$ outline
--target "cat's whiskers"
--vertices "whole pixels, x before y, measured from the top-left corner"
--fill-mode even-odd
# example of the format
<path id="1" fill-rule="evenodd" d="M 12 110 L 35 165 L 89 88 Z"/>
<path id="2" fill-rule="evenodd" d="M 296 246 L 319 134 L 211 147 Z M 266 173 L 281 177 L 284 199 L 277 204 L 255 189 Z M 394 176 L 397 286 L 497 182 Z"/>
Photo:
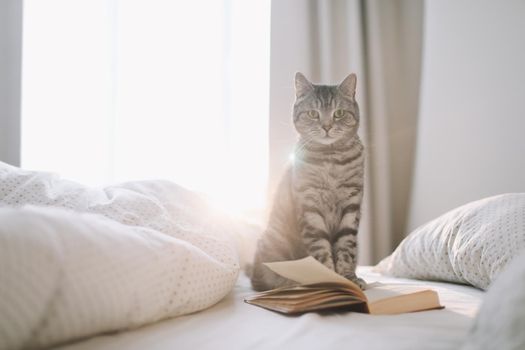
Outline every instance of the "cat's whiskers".
<path id="1" fill-rule="evenodd" d="M 305 150 L 307 146 L 311 145 L 314 142 L 312 141 L 314 140 L 301 138 L 299 142 L 298 142 L 294 151 L 295 155 L 301 157 L 299 156 L 303 155 L 303 151 Z"/>

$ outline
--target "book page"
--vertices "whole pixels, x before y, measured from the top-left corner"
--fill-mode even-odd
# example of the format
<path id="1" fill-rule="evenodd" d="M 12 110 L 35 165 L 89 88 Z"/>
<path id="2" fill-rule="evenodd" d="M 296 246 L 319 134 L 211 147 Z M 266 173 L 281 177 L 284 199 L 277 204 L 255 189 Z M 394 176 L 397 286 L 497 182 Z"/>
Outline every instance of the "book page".
<path id="1" fill-rule="evenodd" d="M 386 284 L 364 291 L 369 301 L 369 309 L 371 314 L 396 314 L 409 312 L 443 308 L 440 304 L 438 294 L 434 291 L 419 285 L 395 284 Z"/>
<path id="2" fill-rule="evenodd" d="M 352 289 L 360 290 L 360 288 L 354 283 L 325 266 L 314 258 L 310 256 L 302 259 L 290 261 L 275 262 L 263 263 L 274 272 L 284 277 L 299 283 L 302 284 L 327 283 L 340 283 L 345 285 Z"/>
<path id="3" fill-rule="evenodd" d="M 386 284 L 378 283 L 374 286 L 364 291 L 367 298 L 371 303 L 384 299 L 392 298 L 397 296 L 411 294 L 419 292 L 424 290 L 428 290 L 428 288 L 420 285 L 402 284 L 396 284 L 392 283 Z"/>

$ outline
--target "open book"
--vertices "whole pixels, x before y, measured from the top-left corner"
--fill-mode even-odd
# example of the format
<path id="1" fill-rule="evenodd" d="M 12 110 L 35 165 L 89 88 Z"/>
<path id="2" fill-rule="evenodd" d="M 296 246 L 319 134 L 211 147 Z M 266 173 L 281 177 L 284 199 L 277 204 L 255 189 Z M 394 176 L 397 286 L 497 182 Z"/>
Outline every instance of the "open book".
<path id="1" fill-rule="evenodd" d="M 402 284 L 383 284 L 375 283 L 363 292 L 356 284 L 333 271 L 310 256 L 300 260 L 266 263 L 264 264 L 276 273 L 299 284 L 295 286 L 284 287 L 259 293 L 245 298 L 245 302 L 271 310 L 287 314 L 295 314 L 313 311 L 332 310 L 338 309 L 373 314 L 395 314 L 443 308 L 440 304 L 438 295 L 435 291 L 418 286 Z"/>

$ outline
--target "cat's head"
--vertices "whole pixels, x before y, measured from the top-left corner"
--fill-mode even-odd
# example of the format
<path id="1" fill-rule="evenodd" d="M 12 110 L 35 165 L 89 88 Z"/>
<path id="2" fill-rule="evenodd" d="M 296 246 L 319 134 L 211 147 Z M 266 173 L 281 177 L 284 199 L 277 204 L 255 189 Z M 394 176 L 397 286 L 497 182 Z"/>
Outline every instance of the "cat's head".
<path id="1" fill-rule="evenodd" d="M 357 132 L 359 124 L 359 111 L 357 103 L 355 99 L 356 79 L 356 74 L 351 74 L 343 80 L 341 84 L 333 86 L 312 84 L 302 73 L 296 73 L 295 80 L 296 99 L 294 104 L 293 113 L 293 120 L 296 129 L 304 140 L 318 143 L 328 145 L 341 140 L 352 138 Z"/>

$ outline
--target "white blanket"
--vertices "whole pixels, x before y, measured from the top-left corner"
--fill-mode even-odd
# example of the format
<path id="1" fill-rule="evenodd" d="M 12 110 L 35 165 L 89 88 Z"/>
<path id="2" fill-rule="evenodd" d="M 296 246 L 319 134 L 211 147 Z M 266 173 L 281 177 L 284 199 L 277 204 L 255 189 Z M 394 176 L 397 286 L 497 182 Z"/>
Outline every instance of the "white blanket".
<path id="1" fill-rule="evenodd" d="M 90 335 L 135 327 L 166 318 L 202 310 L 218 302 L 231 290 L 238 276 L 239 264 L 233 243 L 229 237 L 230 231 L 240 229 L 237 225 L 211 210 L 201 198 L 193 193 L 166 181 L 135 182 L 101 189 L 85 187 L 50 174 L 24 171 L 0 162 L 0 349 L 39 348 Z"/>
<path id="2" fill-rule="evenodd" d="M 459 350 L 470 327 L 484 293 L 473 287 L 440 282 L 430 282 L 389 277 L 373 273 L 370 267 L 358 267 L 358 275 L 370 283 L 374 282 L 417 285 L 436 290 L 445 309 L 395 315 L 371 315 L 347 312 L 327 313 L 323 314 L 309 313 L 298 316 L 286 316 L 244 303 L 243 298 L 254 293 L 249 280 L 245 275 L 241 274 L 233 292 L 210 309 L 196 314 L 179 317 L 135 330 L 112 335 L 99 336 L 59 348 L 61 350 L 142 350 L 146 349 L 165 350 L 193 349 L 197 350 L 281 350 L 326 350 L 339 349 L 362 350 Z M 497 346 L 492 349 L 505 349 Z"/>

